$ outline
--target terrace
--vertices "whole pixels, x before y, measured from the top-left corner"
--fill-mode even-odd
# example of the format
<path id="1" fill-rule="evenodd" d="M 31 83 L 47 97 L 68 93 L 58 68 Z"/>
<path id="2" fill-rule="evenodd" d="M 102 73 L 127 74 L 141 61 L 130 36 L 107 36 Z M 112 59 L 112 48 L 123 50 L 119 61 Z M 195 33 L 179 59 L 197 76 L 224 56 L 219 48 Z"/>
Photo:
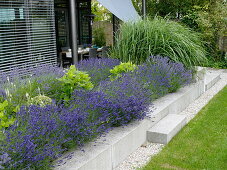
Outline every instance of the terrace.
<path id="1" fill-rule="evenodd" d="M 199 165 L 207 168 L 214 167 L 220 167 L 224 165 L 222 157 L 224 152 L 218 155 L 219 145 L 225 142 L 223 136 L 215 145 L 215 165 L 203 163 L 193 164 L 195 159 L 199 161 L 208 155 L 194 155 L 183 152 L 190 147 L 182 147 L 182 140 L 174 143 L 175 137 L 190 121 L 209 100 L 227 84 L 227 75 L 226 70 L 205 68 L 212 62 L 207 54 L 213 54 L 217 46 L 208 46 L 204 39 L 212 44 L 217 35 L 214 31 L 213 38 L 206 39 L 207 34 L 201 28 L 201 23 L 208 13 L 201 8 L 198 16 L 201 20 L 193 22 L 187 18 L 194 7 L 199 2 L 187 3 L 187 11 L 183 8 L 178 9 L 171 15 L 172 19 L 163 18 L 159 16 L 151 18 L 140 17 L 138 13 L 143 5 L 143 13 L 146 12 L 143 1 L 132 0 L 126 0 L 117 8 L 121 0 L 98 0 L 105 6 L 114 14 L 123 21 L 120 28 L 115 34 L 115 43 L 108 52 L 106 57 L 87 57 L 82 54 L 93 50 L 83 49 L 78 45 L 91 41 L 89 30 L 85 31 L 83 26 L 91 28 L 92 17 L 90 1 L 36 0 L 15 0 L 7 1 L 0 1 L 0 138 L 0 169 L 45 169 L 68 170 L 72 169 L 87 170 L 109 170 L 132 169 L 136 162 L 136 167 L 144 166 L 148 158 L 152 156 L 155 151 L 151 148 L 151 154 L 149 147 L 156 146 L 159 152 L 164 146 L 164 154 L 156 158 L 147 167 L 156 166 L 167 168 L 177 168 L 188 167 L 192 170 Z M 225 107 L 221 108 L 225 101 L 226 87 L 217 100 L 221 98 L 221 102 L 210 112 L 202 112 L 208 123 L 213 127 L 208 131 L 213 133 L 211 138 L 216 139 L 221 134 L 225 134 L 224 121 L 217 126 L 212 126 L 219 121 L 219 114 L 225 115 Z M 206 21 L 216 28 L 217 24 L 215 19 L 210 21 L 210 17 L 217 17 L 219 24 L 225 22 L 218 16 L 225 16 L 219 8 L 224 7 L 224 3 L 212 4 L 208 4 L 212 12 Z M 160 10 L 160 15 L 170 8 L 162 1 L 155 2 L 146 6 L 148 14 L 152 16 L 152 10 Z M 204 127 L 211 128 L 202 123 L 198 132 L 194 131 L 193 137 L 203 144 L 207 140 Z M 192 165 L 184 164 L 184 160 L 168 158 L 164 162 L 156 161 L 168 156 L 172 157 L 176 147 L 182 158 L 187 157 L 188 161 L 193 160 Z M 218 51 L 219 63 L 212 63 L 214 67 L 226 67 L 227 60 L 225 51 Z M 61 62 L 63 53 L 71 60 L 68 68 L 57 66 Z M 213 148 L 212 142 L 207 142 L 208 148 Z M 218 29 L 221 36 L 222 25 L 218 25 Z M 198 134 L 204 135 L 204 140 L 200 140 Z M 214 127 L 220 127 L 217 134 Z M 192 128 L 198 123 L 192 123 Z M 189 146 L 191 140 L 187 139 Z M 205 16 L 200 16 L 205 11 Z M 178 6 L 169 10 L 175 10 Z M 160 9 L 163 5 L 165 10 Z"/>

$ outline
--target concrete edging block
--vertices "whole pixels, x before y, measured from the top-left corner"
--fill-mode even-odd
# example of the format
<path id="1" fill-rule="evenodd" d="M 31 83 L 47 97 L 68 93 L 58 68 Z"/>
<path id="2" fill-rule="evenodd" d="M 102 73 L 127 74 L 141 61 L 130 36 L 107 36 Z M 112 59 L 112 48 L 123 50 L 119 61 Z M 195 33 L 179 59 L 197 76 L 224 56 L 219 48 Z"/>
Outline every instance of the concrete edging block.
<path id="1" fill-rule="evenodd" d="M 184 115 L 174 114 L 170 114 L 168 115 L 160 121 L 147 131 L 147 138 L 149 142 L 159 143 L 166 144 L 185 126 L 187 122 L 186 120 L 186 116 Z"/>
<path id="2" fill-rule="evenodd" d="M 207 91 L 208 90 L 218 82 L 221 78 L 220 79 L 220 74 L 213 75 L 214 78 L 211 80 L 206 83 L 208 84 L 205 84 L 205 90 Z"/>

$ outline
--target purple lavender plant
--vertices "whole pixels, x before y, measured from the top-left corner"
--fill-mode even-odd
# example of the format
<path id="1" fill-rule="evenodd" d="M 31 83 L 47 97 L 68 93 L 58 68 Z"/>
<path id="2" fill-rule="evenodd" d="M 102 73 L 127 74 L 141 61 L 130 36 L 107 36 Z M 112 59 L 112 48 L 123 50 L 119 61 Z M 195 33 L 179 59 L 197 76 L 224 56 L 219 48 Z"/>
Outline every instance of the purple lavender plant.
<path id="1" fill-rule="evenodd" d="M 94 82 L 98 85 L 96 89 L 91 91 L 79 90 L 75 90 L 70 101 L 65 105 L 61 104 L 42 107 L 33 105 L 26 107 L 23 106 L 16 115 L 17 120 L 14 125 L 7 129 L 5 133 L 6 139 L 1 142 L 0 149 L 1 153 L 8 153 L 4 156 L 10 159 L 3 159 L 0 155 L 0 166 L 6 167 L 10 169 L 48 169 L 51 161 L 60 156 L 63 151 L 72 146 L 81 146 L 86 142 L 108 131 L 111 127 L 125 125 L 134 120 L 142 120 L 146 115 L 148 106 L 150 106 L 152 100 L 169 92 L 173 92 L 192 81 L 192 75 L 191 71 L 184 68 L 182 64 L 171 62 L 168 58 L 157 56 L 149 58 L 146 64 L 140 65 L 136 71 L 124 74 L 112 82 L 108 78 L 110 69 L 119 63 L 119 60 L 107 59 L 92 59 L 87 61 L 83 61 L 77 66 L 81 70 L 86 71 L 91 75 Z M 60 91 L 57 79 L 64 75 L 64 69 L 46 66 L 41 67 L 30 70 L 32 74 L 28 79 L 33 83 L 31 88 L 31 83 L 29 86 L 32 92 L 36 93 L 35 89 L 40 88 L 41 92 L 45 92 L 48 96 L 57 99 Z M 15 92 L 14 98 L 22 98 L 25 92 L 21 89 Z M 25 79 L 19 83 L 20 87 L 27 85 L 27 80 Z M 4 91 L 0 94 L 5 95 Z"/>
<path id="2" fill-rule="evenodd" d="M 45 65 L 41 65 L 38 67 L 34 68 L 31 72 L 31 81 L 35 83 L 33 84 L 36 84 L 37 88 L 39 88 L 40 92 L 52 98 L 53 99 L 59 100 L 59 98 L 61 94 L 61 82 L 57 79 L 61 77 L 65 74 L 65 70 L 62 68 L 54 66 Z"/>
<path id="3" fill-rule="evenodd" d="M 120 61 L 116 59 L 105 58 L 101 59 L 96 58 L 92 58 L 88 60 L 82 60 L 77 66 L 78 69 L 84 71 L 86 71 L 91 77 L 91 81 L 96 85 L 100 84 L 98 83 L 105 80 L 106 80 L 110 74 L 110 69 L 111 69 L 115 66 L 121 63 L 120 62 Z"/>
<path id="4" fill-rule="evenodd" d="M 87 141 L 104 132 L 105 129 L 101 122 L 101 118 L 93 121 L 89 121 L 89 115 L 84 109 L 75 107 L 76 108 L 71 107 L 67 108 L 61 105 L 57 106 L 52 105 L 48 105 L 45 107 L 41 107 L 33 105 L 27 107 L 21 107 L 20 111 L 17 114 L 16 121 L 14 125 L 7 129 L 5 133 L 6 139 L 1 142 L 0 149 L 3 153 L 7 152 L 12 159 L 4 165 L 13 169 L 24 169 L 25 167 L 29 169 L 48 169 L 51 161 L 52 161 L 61 155 L 61 153 L 67 149 L 67 147 L 76 146 L 81 146 Z"/>
<path id="5" fill-rule="evenodd" d="M 4 89 L 1 89 L 1 85 L 0 87 L 0 102 L 3 102 L 4 98 L 5 100 L 6 94 L 6 93 Z"/>
<path id="6" fill-rule="evenodd" d="M 190 84 L 192 81 L 192 71 L 188 69 L 186 69 L 182 63 L 171 61 L 168 57 L 155 56 L 149 58 L 151 66 L 155 66 L 160 68 L 158 69 L 168 76 L 166 77 L 168 80 L 168 92 L 174 92 L 182 86 Z M 161 75 L 163 75 L 162 73 Z"/>
<path id="7" fill-rule="evenodd" d="M 109 121 L 112 127 L 113 126 L 118 126 L 125 125 L 134 120 L 139 120 L 143 119 L 146 115 L 146 112 L 149 105 L 151 105 L 151 102 L 148 91 L 143 87 L 141 83 L 137 81 L 137 79 L 132 76 L 130 75 L 132 74 L 124 74 L 122 77 L 117 79 L 113 81 L 110 81 L 102 82 L 99 87 L 99 90 L 103 92 L 108 96 L 108 100 L 110 101 L 110 106 L 109 104 L 107 109 L 111 110 L 110 111 L 110 117 Z"/>
<path id="8" fill-rule="evenodd" d="M 60 125 L 59 120 L 59 114 L 61 113 L 61 109 L 56 106 L 51 106 L 41 107 L 33 105 L 27 108 L 23 106 L 18 113 L 16 119 L 17 119 L 16 123 L 5 132 L 6 136 L 5 142 L 3 141 L 1 149 L 10 155 L 11 159 L 6 166 L 15 169 L 22 169 L 26 168 L 31 169 L 48 168 L 51 160 L 57 158 L 64 149 L 60 146 L 67 141 L 63 129 Z"/>
<path id="9" fill-rule="evenodd" d="M 59 95 L 60 97 L 60 84 L 61 84 L 57 79 L 64 75 L 64 70 L 61 68 L 55 66 L 49 65 L 40 65 L 33 68 L 26 68 L 26 70 L 18 71 L 18 75 L 13 73 L 18 69 L 13 70 L 4 74 L 2 72 L 2 76 L 4 76 L 4 79 L 2 79 L 2 83 L 0 85 L 3 90 L 7 90 L 11 96 L 11 100 L 13 105 L 16 107 L 17 105 L 22 106 L 20 105 L 26 104 L 27 100 L 26 94 L 29 94 L 30 97 L 34 97 L 40 94 L 44 94 L 54 99 L 58 98 Z M 27 71 L 27 74 L 21 74 Z"/>
<path id="10" fill-rule="evenodd" d="M 175 91 L 181 87 L 188 84 L 192 81 L 192 75 L 191 70 L 187 70 L 181 63 L 175 63 L 171 61 L 166 57 L 156 56 L 152 57 L 150 57 L 148 61 L 144 64 L 140 66 L 139 67 L 132 75 L 133 76 L 137 79 L 137 81 L 142 83 L 144 87 L 148 90 L 151 95 L 153 99 L 155 99 L 164 95 L 170 92 L 174 92 Z"/>
<path id="11" fill-rule="evenodd" d="M 4 165 L 8 163 L 11 159 L 8 154 L 9 153 L 3 153 L 1 154 L 0 155 L 0 169 L 5 169 Z"/>

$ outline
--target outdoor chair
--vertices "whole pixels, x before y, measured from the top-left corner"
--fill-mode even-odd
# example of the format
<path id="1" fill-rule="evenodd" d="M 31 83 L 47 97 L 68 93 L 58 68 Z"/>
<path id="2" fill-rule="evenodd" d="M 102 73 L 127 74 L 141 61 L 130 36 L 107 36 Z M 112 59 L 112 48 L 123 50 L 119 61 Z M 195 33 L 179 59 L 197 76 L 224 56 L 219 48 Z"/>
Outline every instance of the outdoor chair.
<path id="1" fill-rule="evenodd" d="M 72 63 L 72 58 L 66 57 L 66 52 L 68 52 L 70 48 L 71 47 L 62 47 L 61 50 L 63 52 L 60 52 L 61 64 L 62 67 L 67 67 L 71 65 Z"/>
<path id="2" fill-rule="evenodd" d="M 105 46 L 103 47 L 102 48 L 101 55 L 97 56 L 100 58 L 107 58 L 108 56 L 109 47 Z"/>
<path id="3" fill-rule="evenodd" d="M 97 49 L 95 48 L 91 48 L 90 47 L 89 52 L 88 54 L 84 54 L 83 57 L 84 59 L 95 58 L 97 57 Z"/>

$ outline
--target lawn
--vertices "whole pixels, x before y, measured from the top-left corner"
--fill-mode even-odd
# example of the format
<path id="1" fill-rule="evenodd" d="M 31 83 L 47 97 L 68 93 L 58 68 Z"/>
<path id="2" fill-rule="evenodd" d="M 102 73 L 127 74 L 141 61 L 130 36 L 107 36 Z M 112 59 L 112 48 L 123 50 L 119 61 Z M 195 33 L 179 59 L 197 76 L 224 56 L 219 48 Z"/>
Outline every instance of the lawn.
<path id="1" fill-rule="evenodd" d="M 143 170 L 159 169 L 157 170 L 166 169 L 174 169 L 178 170 L 183 169 L 201 169 L 222 170 L 226 169 L 227 165 L 227 86 L 214 97 L 199 113 L 169 144 L 145 166 Z"/>

